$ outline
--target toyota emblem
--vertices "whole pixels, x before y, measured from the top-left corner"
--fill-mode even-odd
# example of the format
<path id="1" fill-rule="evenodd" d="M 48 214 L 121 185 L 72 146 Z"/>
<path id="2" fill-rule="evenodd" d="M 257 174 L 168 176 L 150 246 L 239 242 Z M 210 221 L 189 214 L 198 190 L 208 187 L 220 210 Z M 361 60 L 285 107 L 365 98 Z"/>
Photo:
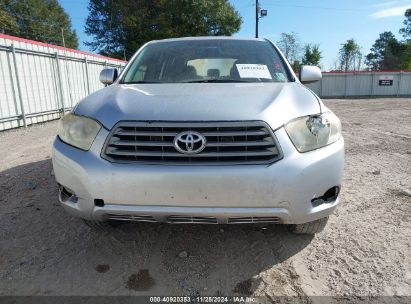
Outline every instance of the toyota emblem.
<path id="1" fill-rule="evenodd" d="M 206 144 L 206 139 L 204 136 L 197 132 L 193 131 L 185 131 L 176 135 L 176 136 L 174 140 L 174 146 L 176 150 L 184 154 L 195 154 L 199 153 L 205 148 Z"/>

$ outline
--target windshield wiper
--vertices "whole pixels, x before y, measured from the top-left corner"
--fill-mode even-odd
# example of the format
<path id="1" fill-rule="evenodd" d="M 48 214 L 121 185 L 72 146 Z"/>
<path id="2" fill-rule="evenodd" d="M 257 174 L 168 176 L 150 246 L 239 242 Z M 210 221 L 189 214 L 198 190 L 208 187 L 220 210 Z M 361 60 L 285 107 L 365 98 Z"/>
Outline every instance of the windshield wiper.
<path id="1" fill-rule="evenodd" d="M 164 82 L 160 82 L 144 81 L 132 81 L 128 82 L 124 82 L 121 84 L 159 84 Z"/>
<path id="2" fill-rule="evenodd" d="M 181 83 L 246 83 L 244 82 L 249 83 L 254 81 L 239 80 L 221 79 L 203 79 L 201 80 L 196 80 L 180 82 Z"/>
<path id="3" fill-rule="evenodd" d="M 264 82 L 259 79 L 259 81 L 242 80 L 222 79 L 203 79 L 199 80 L 195 80 L 179 82 L 174 82 L 144 81 L 136 81 L 124 82 L 121 84 L 164 84 L 168 83 L 168 84 L 189 83 L 249 83 Z M 273 81 L 268 81 L 271 82 Z"/>

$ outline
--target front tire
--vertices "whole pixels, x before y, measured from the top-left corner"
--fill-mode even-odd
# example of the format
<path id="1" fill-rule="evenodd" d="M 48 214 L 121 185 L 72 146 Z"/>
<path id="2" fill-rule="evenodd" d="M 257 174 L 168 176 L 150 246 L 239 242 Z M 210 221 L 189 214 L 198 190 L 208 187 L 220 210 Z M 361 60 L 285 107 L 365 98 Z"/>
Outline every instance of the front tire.
<path id="1" fill-rule="evenodd" d="M 309 222 L 302 224 L 298 224 L 290 225 L 289 228 L 290 231 L 295 234 L 315 234 L 321 232 L 325 227 L 328 221 L 328 217 L 326 217 L 315 221 Z"/>

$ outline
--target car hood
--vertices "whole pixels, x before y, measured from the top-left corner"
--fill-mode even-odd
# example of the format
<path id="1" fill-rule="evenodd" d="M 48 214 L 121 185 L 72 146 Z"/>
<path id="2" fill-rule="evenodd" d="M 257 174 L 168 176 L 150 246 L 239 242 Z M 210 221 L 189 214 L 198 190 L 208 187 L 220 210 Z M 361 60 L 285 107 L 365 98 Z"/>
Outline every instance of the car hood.
<path id="1" fill-rule="evenodd" d="M 87 97 L 76 106 L 75 113 L 96 119 L 110 130 L 118 121 L 125 120 L 156 121 L 223 121 L 246 120 L 264 120 L 274 129 L 297 117 L 312 114 L 316 114 L 321 111 L 320 102 L 316 96 L 304 86 L 298 83 L 192 83 L 190 84 L 115 84 L 94 93 Z"/>

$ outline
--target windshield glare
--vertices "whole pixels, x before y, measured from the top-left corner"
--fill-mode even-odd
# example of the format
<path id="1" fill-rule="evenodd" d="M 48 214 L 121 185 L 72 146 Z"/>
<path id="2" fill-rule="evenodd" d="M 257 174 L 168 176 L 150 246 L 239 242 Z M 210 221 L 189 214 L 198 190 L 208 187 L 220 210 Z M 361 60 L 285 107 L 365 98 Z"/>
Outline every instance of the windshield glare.
<path id="1" fill-rule="evenodd" d="M 278 53 L 268 41 L 218 39 L 214 40 L 198 40 L 176 41 L 159 42 L 148 44 L 135 59 L 123 78 L 123 83 L 173 83 L 218 82 L 286 82 L 290 81 L 286 68 Z"/>

